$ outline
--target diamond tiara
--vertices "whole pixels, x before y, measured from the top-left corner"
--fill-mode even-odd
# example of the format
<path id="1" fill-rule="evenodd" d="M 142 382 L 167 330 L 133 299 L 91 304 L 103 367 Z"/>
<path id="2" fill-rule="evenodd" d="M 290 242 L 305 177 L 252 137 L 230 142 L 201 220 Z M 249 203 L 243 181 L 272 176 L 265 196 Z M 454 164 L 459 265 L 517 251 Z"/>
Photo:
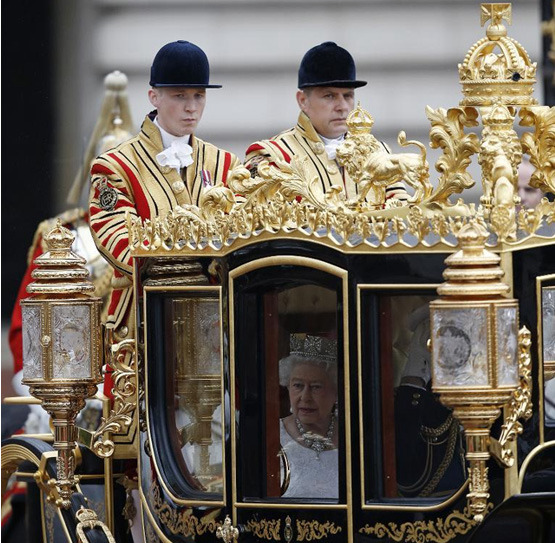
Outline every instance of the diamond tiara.
<path id="1" fill-rule="evenodd" d="M 290 334 L 290 355 L 294 355 L 308 359 L 321 360 L 335 363 L 337 359 L 337 341 L 318 336 L 313 336 L 305 334 Z"/>

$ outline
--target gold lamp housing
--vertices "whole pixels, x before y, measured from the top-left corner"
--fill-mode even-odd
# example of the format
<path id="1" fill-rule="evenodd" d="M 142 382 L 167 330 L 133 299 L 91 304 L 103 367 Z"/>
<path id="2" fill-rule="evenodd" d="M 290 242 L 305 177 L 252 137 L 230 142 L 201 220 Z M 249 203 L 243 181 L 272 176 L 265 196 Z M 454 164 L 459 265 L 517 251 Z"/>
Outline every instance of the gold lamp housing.
<path id="1" fill-rule="evenodd" d="M 477 521 L 481 521 L 487 509 L 489 494 L 488 469 L 485 462 L 490 458 L 490 429 L 502 409 L 511 399 L 519 384 L 518 315 L 518 300 L 504 297 L 510 289 L 501 279 L 504 273 L 499 266 L 500 257 L 484 248 L 489 232 L 476 220 L 472 220 L 460 230 L 458 237 L 461 249 L 447 258 L 444 278 L 448 280 L 437 289 L 441 298 L 430 303 L 431 319 L 432 379 L 433 390 L 440 395 L 443 404 L 453 409 L 453 414 L 464 427 L 467 445 L 466 457 L 469 463 L 470 489 L 468 496 L 470 510 Z"/>
<path id="2" fill-rule="evenodd" d="M 54 448 L 58 451 L 57 466 L 57 481 L 49 481 L 50 498 L 59 506 L 69 508 L 72 489 L 77 480 L 74 474 L 75 466 L 74 450 L 76 437 L 75 419 L 85 404 L 85 399 L 94 396 L 97 384 L 102 383 L 101 368 L 101 330 L 100 315 L 102 302 L 99 298 L 91 296 L 95 288 L 90 279 L 85 260 L 70 250 L 75 237 L 58 219 L 57 226 L 44 237 L 48 250 L 34 261 L 37 267 L 32 274 L 34 281 L 26 289 L 32 295 L 22 301 L 23 355 L 23 384 L 28 385 L 32 395 L 42 401 L 42 407 L 51 415 L 54 428 Z"/>

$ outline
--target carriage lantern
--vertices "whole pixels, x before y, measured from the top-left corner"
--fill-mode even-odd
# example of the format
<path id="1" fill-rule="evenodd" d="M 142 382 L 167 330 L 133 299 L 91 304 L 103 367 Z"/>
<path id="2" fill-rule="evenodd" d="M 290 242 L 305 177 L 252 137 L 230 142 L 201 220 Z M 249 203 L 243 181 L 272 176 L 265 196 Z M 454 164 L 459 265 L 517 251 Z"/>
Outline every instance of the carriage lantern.
<path id="1" fill-rule="evenodd" d="M 458 234 L 460 249 L 446 259 L 447 268 L 444 273 L 445 282 L 438 289 L 441 298 L 430 303 L 433 390 L 440 394 L 441 402 L 451 408 L 465 430 L 467 446 L 466 457 L 469 463 L 470 489 L 468 496 L 470 510 L 476 520 L 481 521 L 486 511 L 489 495 L 488 469 L 485 462 L 489 459 L 492 440 L 490 433 L 491 427 L 505 405 L 509 403 L 519 384 L 519 341 L 517 300 L 505 297 L 510 287 L 501 281 L 503 273 L 499 265 L 500 257 L 484 248 L 488 233 L 478 221 L 470 221 Z"/>
<path id="2" fill-rule="evenodd" d="M 32 395 L 42 401 L 42 406 L 51 416 L 54 429 L 54 448 L 58 451 L 57 464 L 57 481 L 48 482 L 49 496 L 58 506 L 69 507 L 71 494 L 76 481 L 74 452 L 76 436 L 75 419 L 80 410 L 84 407 L 86 399 L 95 395 L 97 386 L 101 381 L 101 328 L 100 321 L 101 299 L 91 296 L 95 288 L 89 278 L 89 273 L 85 267 L 85 260 L 70 250 L 75 236 L 58 221 L 57 226 L 44 237 L 47 250 L 33 262 L 37 267 L 31 275 L 35 281 L 28 286 L 27 291 L 32 295 L 22 301 L 23 365 L 23 384 L 28 385 Z"/>

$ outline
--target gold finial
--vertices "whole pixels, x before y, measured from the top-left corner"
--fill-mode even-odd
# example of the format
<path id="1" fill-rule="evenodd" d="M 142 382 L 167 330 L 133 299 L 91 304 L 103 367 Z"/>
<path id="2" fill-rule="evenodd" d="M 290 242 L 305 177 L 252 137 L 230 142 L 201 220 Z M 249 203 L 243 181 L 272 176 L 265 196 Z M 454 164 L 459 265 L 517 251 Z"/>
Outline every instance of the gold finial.
<path id="1" fill-rule="evenodd" d="M 485 3 L 481 5 L 481 27 L 490 19 L 491 23 L 486 32 L 488 37 L 492 40 L 496 40 L 507 35 L 507 31 L 502 22 L 504 18 L 510 26 L 512 23 L 511 3 Z"/>
<path id="2" fill-rule="evenodd" d="M 475 219 L 471 219 L 466 225 L 462 227 L 457 236 L 459 243 L 460 250 L 449 256 L 445 261 L 448 266 L 443 275 L 447 281 L 438 287 L 438 293 L 442 296 L 453 296 L 457 297 L 466 296 L 500 296 L 506 294 L 509 290 L 509 286 L 501 281 L 504 273 L 500 266 L 500 256 L 486 249 L 485 245 L 489 234 L 485 227 Z"/>
<path id="3" fill-rule="evenodd" d="M 48 250 L 51 251 L 69 251 L 75 239 L 75 235 L 68 229 L 63 226 L 60 218 L 58 218 L 54 229 L 49 232 L 43 237 Z"/>
<path id="4" fill-rule="evenodd" d="M 92 294 L 96 288 L 91 281 L 89 272 L 85 266 L 86 260 L 71 250 L 72 245 L 75 239 L 75 235 L 70 230 L 63 226 L 59 218 L 55 227 L 43 237 L 48 250 L 36 258 L 33 263 L 38 267 L 32 272 L 32 277 L 35 281 L 27 285 L 27 292 L 33 294 Z"/>
<path id="5" fill-rule="evenodd" d="M 363 109 L 359 101 L 356 108 L 349 114 L 347 118 L 346 123 L 348 127 L 348 131 L 352 134 L 357 133 L 369 133 L 373 126 L 374 122 L 373 118 L 370 113 Z"/>

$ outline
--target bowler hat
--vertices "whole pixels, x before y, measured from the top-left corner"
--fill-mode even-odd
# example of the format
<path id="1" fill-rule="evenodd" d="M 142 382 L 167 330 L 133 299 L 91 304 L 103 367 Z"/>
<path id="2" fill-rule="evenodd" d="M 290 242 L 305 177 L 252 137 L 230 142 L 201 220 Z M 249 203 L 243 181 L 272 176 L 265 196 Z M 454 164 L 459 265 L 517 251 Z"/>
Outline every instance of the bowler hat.
<path id="1" fill-rule="evenodd" d="M 155 57 L 151 68 L 150 83 L 151 87 L 189 87 L 212 88 L 221 88 L 221 85 L 209 85 L 209 63 L 206 54 L 197 46 L 187 41 L 179 40 L 167 44 L 160 49 Z"/>
<path id="2" fill-rule="evenodd" d="M 353 88 L 362 87 L 368 83 L 365 81 L 356 80 L 356 67 L 352 56 L 348 51 L 333 42 L 325 42 L 310 49 L 304 56 L 301 62 L 298 74 L 298 88 L 301 89 L 309 87 L 323 86 Z"/>

